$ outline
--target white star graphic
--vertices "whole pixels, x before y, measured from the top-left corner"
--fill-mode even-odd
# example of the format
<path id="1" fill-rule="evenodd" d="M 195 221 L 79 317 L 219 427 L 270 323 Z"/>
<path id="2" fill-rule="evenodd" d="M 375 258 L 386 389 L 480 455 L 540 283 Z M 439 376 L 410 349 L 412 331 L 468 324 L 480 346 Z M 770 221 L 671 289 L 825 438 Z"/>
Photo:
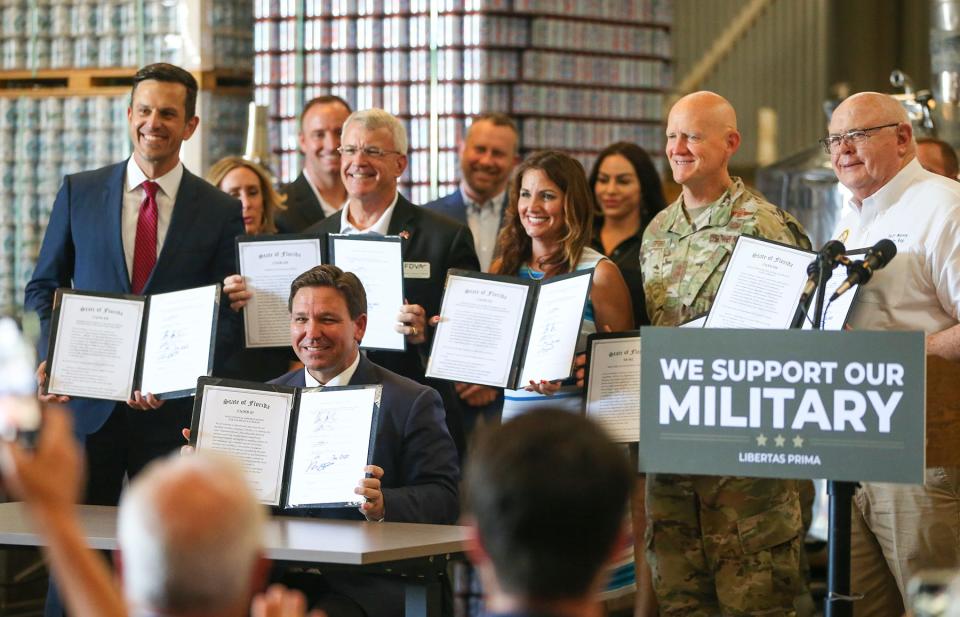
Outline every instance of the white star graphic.
<path id="1" fill-rule="evenodd" d="M 785 438 L 781 435 L 776 435 L 778 436 L 774 438 L 776 447 L 784 447 L 785 442 Z"/>
<path id="2" fill-rule="evenodd" d="M 766 446 L 768 438 L 762 434 L 761 434 L 755 438 L 758 446 Z"/>

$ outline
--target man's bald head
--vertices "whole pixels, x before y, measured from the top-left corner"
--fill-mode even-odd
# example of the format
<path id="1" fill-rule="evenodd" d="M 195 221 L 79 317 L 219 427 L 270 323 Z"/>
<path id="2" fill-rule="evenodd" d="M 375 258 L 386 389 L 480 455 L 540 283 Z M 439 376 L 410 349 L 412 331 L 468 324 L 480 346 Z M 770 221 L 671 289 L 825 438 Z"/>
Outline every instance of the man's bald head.
<path id="1" fill-rule="evenodd" d="M 737 130 L 737 122 L 736 113 L 733 107 L 727 99 L 711 91 L 699 91 L 687 95 L 679 99 L 671 108 L 670 115 L 676 114 L 693 114 L 700 118 L 703 122 L 711 124 L 721 130 Z"/>
<path id="2" fill-rule="evenodd" d="M 736 113 L 728 100 L 713 92 L 702 91 L 687 95 L 678 100 L 668 114 L 665 150 L 676 182 L 682 185 L 686 205 L 694 207 L 705 205 L 719 198 L 732 182 L 728 172 L 728 162 L 740 145 L 740 135 L 737 129 Z"/>
<path id="3" fill-rule="evenodd" d="M 845 99 L 836 109 L 832 115 L 829 126 L 830 136 L 846 136 L 831 148 L 831 158 L 834 169 L 841 183 L 850 190 L 858 201 L 865 199 L 887 184 L 914 158 L 916 147 L 909 118 L 906 111 L 898 101 L 887 95 L 875 92 L 862 92 Z"/>
<path id="4" fill-rule="evenodd" d="M 167 613 L 215 610 L 238 605 L 246 607 L 254 584 L 262 548 L 264 513 L 249 487 L 242 470 L 231 460 L 199 453 L 190 456 L 173 457 L 152 463 L 133 481 L 120 502 L 118 532 L 125 594 L 129 604 Z"/>

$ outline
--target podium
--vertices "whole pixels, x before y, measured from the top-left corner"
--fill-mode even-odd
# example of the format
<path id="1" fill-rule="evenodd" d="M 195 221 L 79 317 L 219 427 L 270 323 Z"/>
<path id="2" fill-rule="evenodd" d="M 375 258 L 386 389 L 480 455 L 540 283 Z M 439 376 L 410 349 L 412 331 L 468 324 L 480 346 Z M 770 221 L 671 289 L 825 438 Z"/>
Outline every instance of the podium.
<path id="1" fill-rule="evenodd" d="M 919 332 L 803 332 L 796 330 L 710 330 L 643 328 L 641 393 L 640 471 L 757 477 L 831 480 L 831 523 L 828 616 L 850 615 L 849 576 L 850 500 L 857 481 L 922 483 L 925 467 L 960 465 L 956 444 L 960 438 L 960 403 L 956 396 L 960 365 L 924 355 L 924 334 Z"/>
<path id="2" fill-rule="evenodd" d="M 927 356 L 926 381 L 926 467 L 960 467 L 960 390 L 960 363 L 955 363 L 936 356 Z"/>

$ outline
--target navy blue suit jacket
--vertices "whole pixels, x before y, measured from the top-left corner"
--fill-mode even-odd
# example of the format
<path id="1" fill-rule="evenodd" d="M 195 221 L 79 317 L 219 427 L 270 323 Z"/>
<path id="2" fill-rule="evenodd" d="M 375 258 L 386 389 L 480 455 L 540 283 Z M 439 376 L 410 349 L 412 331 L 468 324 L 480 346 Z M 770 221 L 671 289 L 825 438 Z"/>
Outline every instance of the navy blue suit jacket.
<path id="1" fill-rule="evenodd" d="M 381 367 L 361 355 L 357 369 L 350 381 L 350 385 L 382 385 L 380 417 L 374 444 L 373 464 L 385 469 L 381 484 L 387 521 L 444 524 L 455 524 L 459 513 L 458 488 L 460 470 L 455 447 L 444 421 L 444 412 L 439 395 L 436 391 Z M 269 383 L 305 387 L 304 368 L 287 373 Z M 320 510 L 317 515 L 323 517 L 364 519 L 356 508 Z"/>
<path id="2" fill-rule="evenodd" d="M 25 290 L 25 309 L 39 313 L 42 329 L 39 353 L 46 356 L 54 291 L 60 287 L 111 293 L 132 293 L 122 244 L 121 217 L 126 161 L 99 169 L 66 176 L 56 198 L 33 275 Z M 144 289 L 144 294 L 169 292 L 222 282 L 224 277 L 236 271 L 234 239 L 244 231 L 240 202 L 184 169 L 168 231 L 153 271 Z M 74 410 L 75 432 L 79 435 L 94 433 L 103 425 L 115 406 L 114 401 L 71 399 L 70 407 Z M 235 314 L 229 310 L 228 302 L 221 302 L 216 355 L 222 359 L 237 341 L 241 331 Z M 193 406 L 190 398 L 168 401 L 166 406 Z M 170 437 L 176 444 L 177 434 Z"/>
<path id="3" fill-rule="evenodd" d="M 468 225 L 467 216 L 467 208 L 464 202 L 461 189 L 459 187 L 453 192 L 437 199 L 423 206 L 433 211 L 447 216 L 465 225 Z"/>
<path id="4" fill-rule="evenodd" d="M 468 224 L 467 215 L 467 207 L 464 201 L 462 190 L 458 188 L 453 192 L 426 204 L 423 206 L 429 209 L 452 218 L 466 225 Z M 504 217 L 507 207 L 508 195 L 505 195 L 501 210 L 500 219 L 500 226 L 502 229 Z"/>

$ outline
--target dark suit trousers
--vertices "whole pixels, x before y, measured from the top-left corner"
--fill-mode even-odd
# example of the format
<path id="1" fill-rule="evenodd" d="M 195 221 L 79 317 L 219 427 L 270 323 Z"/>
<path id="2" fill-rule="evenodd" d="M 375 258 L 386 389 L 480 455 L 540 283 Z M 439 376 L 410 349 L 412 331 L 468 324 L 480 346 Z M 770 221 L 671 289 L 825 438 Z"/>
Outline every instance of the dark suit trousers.
<path id="1" fill-rule="evenodd" d="M 117 505 L 123 486 L 124 477 L 133 478 L 151 461 L 169 454 L 185 444 L 181 434 L 183 428 L 189 427 L 193 398 L 168 400 L 160 409 L 145 411 L 135 410 L 122 403 L 117 404 L 109 418 L 99 430 L 86 438 L 86 453 L 88 469 L 88 481 L 85 494 L 84 503 L 91 505 Z"/>

